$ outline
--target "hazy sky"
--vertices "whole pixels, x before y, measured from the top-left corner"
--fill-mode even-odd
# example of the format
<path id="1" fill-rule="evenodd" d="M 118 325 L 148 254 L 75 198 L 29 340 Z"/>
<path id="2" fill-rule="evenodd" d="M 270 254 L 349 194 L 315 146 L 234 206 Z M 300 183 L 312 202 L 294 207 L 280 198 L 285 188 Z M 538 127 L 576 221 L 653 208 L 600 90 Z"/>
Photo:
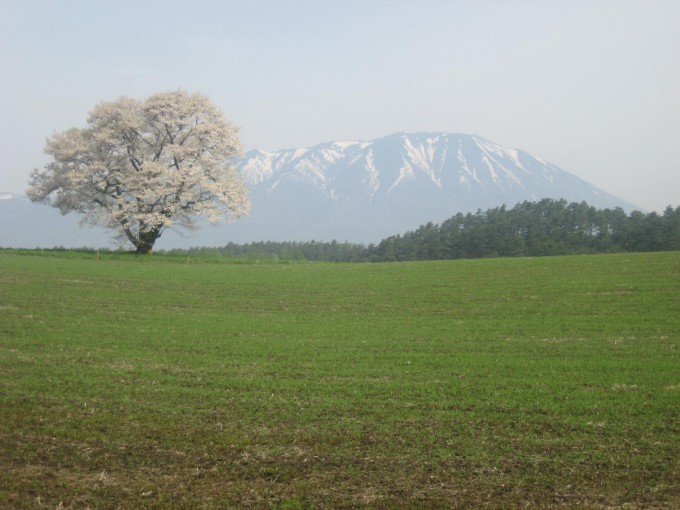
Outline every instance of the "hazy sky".
<path id="1" fill-rule="evenodd" d="M 183 89 L 208 95 L 240 129 L 244 148 L 270 150 L 307 146 L 332 140 L 371 139 L 402 131 L 441 131 L 479 135 L 501 144 L 526 150 L 644 209 L 661 211 L 668 204 L 680 206 L 680 0 L 538 0 L 534 1 L 436 0 L 270 0 L 217 1 L 73 0 L 0 0 L 0 115 L 4 121 L 0 141 L 0 191 L 25 193 L 29 171 L 48 162 L 42 151 L 46 137 L 54 132 L 86 125 L 87 114 L 98 102 L 126 95 L 141 99 L 160 91 Z"/>

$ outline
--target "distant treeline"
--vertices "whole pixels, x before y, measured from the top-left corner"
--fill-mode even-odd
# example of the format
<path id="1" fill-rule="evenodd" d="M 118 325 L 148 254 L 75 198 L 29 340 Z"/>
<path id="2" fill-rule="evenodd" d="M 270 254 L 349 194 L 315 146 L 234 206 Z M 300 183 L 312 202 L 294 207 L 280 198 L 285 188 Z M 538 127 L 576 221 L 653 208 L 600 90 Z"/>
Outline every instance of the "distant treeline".
<path id="1" fill-rule="evenodd" d="M 245 244 L 229 244 L 220 248 L 194 248 L 187 250 L 167 250 L 168 254 L 229 257 L 236 258 L 352 262 L 403 261 L 495 257 L 534 256 L 676 250 L 680 250 L 680 208 L 667 207 L 663 214 L 635 211 L 629 214 L 620 208 L 599 210 L 585 203 L 569 203 L 565 200 L 544 199 L 538 202 L 523 202 L 509 209 L 504 206 L 474 213 L 459 213 L 439 224 L 430 222 L 404 234 L 387 237 L 378 244 L 365 245 L 343 242 L 261 242 Z"/>

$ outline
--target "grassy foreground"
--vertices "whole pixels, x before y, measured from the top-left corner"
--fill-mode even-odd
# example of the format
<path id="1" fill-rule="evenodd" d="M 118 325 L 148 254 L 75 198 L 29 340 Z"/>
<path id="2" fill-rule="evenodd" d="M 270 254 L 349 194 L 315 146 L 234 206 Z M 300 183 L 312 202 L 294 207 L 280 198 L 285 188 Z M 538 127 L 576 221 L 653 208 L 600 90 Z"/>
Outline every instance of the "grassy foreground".
<path id="1" fill-rule="evenodd" d="M 433 508 L 506 507 L 680 508 L 680 252 L 668 253 L 381 264 L 234 265 L 157 261 L 152 256 L 135 261 L 0 254 L 0 508 Z"/>

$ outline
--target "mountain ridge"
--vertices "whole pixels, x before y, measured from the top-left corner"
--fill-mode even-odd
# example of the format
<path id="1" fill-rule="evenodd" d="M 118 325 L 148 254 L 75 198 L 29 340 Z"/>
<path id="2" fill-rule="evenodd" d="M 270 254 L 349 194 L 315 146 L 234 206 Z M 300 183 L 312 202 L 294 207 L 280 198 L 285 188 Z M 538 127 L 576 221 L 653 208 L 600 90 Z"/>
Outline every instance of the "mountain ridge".
<path id="1" fill-rule="evenodd" d="M 629 210 L 634 207 L 556 166 L 519 149 L 507 148 L 480 136 L 435 132 L 399 133 L 367 141 L 326 142 L 302 149 L 287 149 L 275 152 L 249 151 L 239 165 L 239 170 L 252 188 L 253 214 L 272 217 L 289 216 L 289 232 L 297 219 L 290 212 L 297 211 L 308 220 L 306 227 L 297 229 L 297 235 L 312 232 L 318 237 L 323 235 L 325 227 L 340 239 L 369 241 L 413 228 L 429 221 L 441 221 L 457 213 L 549 198 L 585 201 L 597 207 L 621 207 Z M 301 189 L 307 201 L 314 204 L 321 217 L 311 216 L 300 202 Z M 344 216 L 347 221 L 341 221 L 337 216 Z M 357 235 L 356 229 L 361 229 L 362 235 Z"/>
<path id="2" fill-rule="evenodd" d="M 551 182 L 555 174 L 568 174 L 558 167 L 519 149 L 507 148 L 480 136 L 433 132 L 399 133 L 368 141 L 327 142 L 301 149 L 288 149 L 272 152 L 257 150 L 248 151 L 238 168 L 251 186 L 258 186 L 278 172 L 285 176 L 294 173 L 324 188 L 338 176 L 337 167 L 350 173 L 356 171 L 358 165 L 363 167 L 372 189 L 370 194 L 371 198 L 381 185 L 375 179 L 390 169 L 400 172 L 388 188 L 389 193 L 402 182 L 426 175 L 437 188 L 444 188 L 444 179 L 449 178 L 448 187 L 452 188 L 450 178 L 443 170 L 457 171 L 460 184 L 469 187 L 475 184 L 488 190 L 488 185 L 506 179 L 506 184 L 513 183 L 531 193 L 513 170 L 518 170 L 527 175 L 531 174 L 531 167 L 542 166 L 544 175 Z M 588 183 L 568 173 L 573 182 Z M 452 144 L 456 154 L 455 160 L 447 156 L 452 151 Z M 602 194 L 611 196 L 613 201 L 623 202 L 600 189 Z M 513 165 L 514 169 L 508 170 L 507 164 Z M 383 166 L 378 172 L 377 165 Z M 330 169 L 331 175 L 325 175 Z M 380 160 L 376 165 L 376 157 Z"/>

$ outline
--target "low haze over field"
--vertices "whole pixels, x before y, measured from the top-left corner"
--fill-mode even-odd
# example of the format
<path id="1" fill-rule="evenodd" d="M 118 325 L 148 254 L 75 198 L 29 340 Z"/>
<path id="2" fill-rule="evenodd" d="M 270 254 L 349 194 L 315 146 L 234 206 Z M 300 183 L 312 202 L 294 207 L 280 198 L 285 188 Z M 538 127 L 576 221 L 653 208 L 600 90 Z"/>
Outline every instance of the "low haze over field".
<path id="1" fill-rule="evenodd" d="M 668 204 L 678 205 L 680 181 L 680 67 L 677 63 L 680 46 L 680 3 L 673 1 L 420 1 L 197 1 L 192 3 L 173 1 L 119 2 L 0 0 L 0 64 L 2 71 L 0 110 L 5 126 L 0 142 L 3 159 L 0 169 L 0 192 L 25 193 L 30 170 L 48 162 L 41 149 L 52 132 L 85 125 L 88 112 L 99 102 L 127 95 L 141 99 L 159 91 L 182 89 L 207 94 L 240 129 L 245 148 L 272 151 L 336 140 L 369 140 L 399 132 L 437 131 L 474 134 L 530 152 L 643 209 L 661 211 Z"/>

